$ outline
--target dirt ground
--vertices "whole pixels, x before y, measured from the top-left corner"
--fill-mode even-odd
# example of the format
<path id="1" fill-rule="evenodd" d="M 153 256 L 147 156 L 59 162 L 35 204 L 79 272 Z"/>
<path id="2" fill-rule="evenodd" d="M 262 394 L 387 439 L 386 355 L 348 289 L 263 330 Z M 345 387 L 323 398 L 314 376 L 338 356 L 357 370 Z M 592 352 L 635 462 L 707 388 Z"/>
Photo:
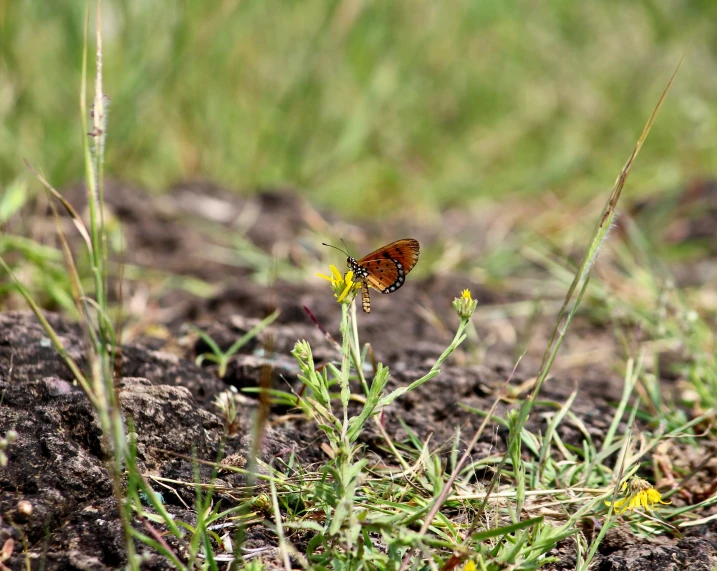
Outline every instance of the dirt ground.
<path id="1" fill-rule="evenodd" d="M 305 308 L 337 339 L 340 309 L 325 283 L 315 279 L 284 279 L 281 269 L 267 269 L 268 281 L 256 280 L 260 261 L 251 268 L 234 265 L 217 232 L 240 229 L 246 240 L 236 247 L 250 253 L 260 250 L 296 270 L 326 257 L 317 237 L 331 228 L 358 249 L 410 235 L 418 239 L 428 256 L 440 237 L 436 228 L 450 228 L 451 239 L 472 238 L 462 255 L 470 258 L 489 239 L 478 231 L 476 220 L 454 212 L 416 231 L 409 220 L 399 220 L 387 230 L 370 221 L 345 224 L 312 208 L 294 193 L 278 190 L 243 199 L 214 186 L 196 183 L 179 186 L 170 194 L 154 197 L 122 184 L 110 184 L 105 192 L 113 215 L 122 222 L 126 244 L 125 264 L 152 269 L 153 279 L 132 281 L 122 292 L 127 308 L 126 342 L 122 351 L 120 394 L 123 413 L 134 420 L 140 464 L 145 473 L 188 483 L 194 480 L 191 456 L 214 461 L 222 440 L 223 425 L 213 398 L 229 387 L 256 387 L 266 363 L 272 364 L 274 387 L 298 389 L 297 369 L 289 353 L 298 338 L 311 341 L 317 365 L 336 359 L 336 350 L 308 316 Z M 8 464 L 0 473 L 0 545 L 12 536 L 16 552 L 5 564 L 12 569 L 22 569 L 28 559 L 33 569 L 114 569 L 124 564 L 122 533 L 106 465 L 107 456 L 96 416 L 32 314 L 11 309 L 0 315 L 0 435 L 14 428 L 20 437 L 8 448 Z M 487 411 L 515 364 L 529 317 L 491 319 L 491 308 L 535 299 L 526 288 L 491 287 L 452 268 L 429 275 L 417 273 L 393 296 L 374 296 L 372 314 L 360 317 L 361 341 L 371 343 L 377 359 L 391 367 L 391 389 L 421 377 L 449 342 L 458 321 L 449 302 L 467 287 L 480 302 L 473 334 L 437 378 L 395 402 L 385 415 L 386 429 L 396 441 L 407 438 L 399 418 L 422 439 L 429 438 L 436 449 L 453 438 L 457 426 L 468 439 L 483 419 L 466 407 Z M 612 368 L 620 349 L 611 329 L 581 318 L 570 332 L 561 354 L 584 356 L 558 362 L 542 393 L 542 399 L 563 402 L 578 387 L 572 412 L 580 417 L 595 441 L 603 438 L 622 390 L 623 372 Z M 712 570 L 717 563 L 717 523 L 688 528 L 683 539 L 661 536 L 645 544 L 624 528 L 613 529 L 598 550 L 595 570 Z M 261 453 L 263 461 L 295 455 L 307 468 L 325 462 L 321 432 L 310 422 L 278 406 L 273 409 Z M 195 357 L 207 348 L 187 325 L 198 324 L 225 348 L 275 308 L 282 310 L 278 320 L 233 360 L 223 381 L 212 364 L 195 365 Z M 531 380 L 537 371 L 551 323 L 548 318 L 532 325 L 529 345 L 511 384 L 516 388 Z M 192 521 L 193 487 L 169 484 L 161 490 L 169 511 L 179 519 Z M 249 455 L 252 411 L 258 403 L 247 394 L 236 436 L 226 441 L 225 454 Z M 69 320 L 47 313 L 71 355 L 84 364 L 82 334 Z M 472 452 L 477 458 L 505 448 L 505 431 L 488 431 Z M 274 536 L 259 524 L 248 529 L 246 547 L 274 546 Z M 377 459 L 386 458 L 378 432 L 371 424 L 361 439 Z M 199 278 L 211 287 L 200 297 L 166 277 Z M 562 560 L 554 569 L 574 568 L 574 542 L 566 542 L 554 551 Z M 559 429 L 564 442 L 581 446 L 582 434 L 567 421 Z M 235 487 L 245 482 L 238 474 L 221 474 L 219 483 Z M 168 569 L 166 561 L 148 553 L 146 569 Z M 66 196 L 81 210 L 83 198 L 81 189 L 70 189 Z M 705 221 L 665 232 L 704 232 Z M 716 479 L 717 462 L 704 466 L 704 480 Z M 545 428 L 539 409 L 531 419 L 531 430 Z M 703 188 L 690 191 L 701 200 L 712 192 Z M 23 513 L 19 501 L 30 501 L 32 514 Z M 497 412 L 503 415 L 510 404 L 503 401 Z M 231 506 L 232 496 L 219 494 Z"/>

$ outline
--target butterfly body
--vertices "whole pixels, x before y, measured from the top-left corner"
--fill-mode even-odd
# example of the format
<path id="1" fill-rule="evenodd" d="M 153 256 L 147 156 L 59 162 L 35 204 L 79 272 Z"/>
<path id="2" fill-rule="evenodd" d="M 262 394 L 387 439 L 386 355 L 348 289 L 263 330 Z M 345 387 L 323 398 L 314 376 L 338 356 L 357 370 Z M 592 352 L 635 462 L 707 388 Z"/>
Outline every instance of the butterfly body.
<path id="1" fill-rule="evenodd" d="M 354 273 L 354 277 L 362 282 L 362 308 L 366 313 L 370 313 L 370 297 L 368 289 L 372 287 L 385 294 L 393 293 L 405 283 L 406 276 L 416 265 L 420 250 L 418 241 L 411 239 L 403 239 L 391 243 L 370 253 L 359 260 L 349 256 L 347 260 L 347 265 Z"/>

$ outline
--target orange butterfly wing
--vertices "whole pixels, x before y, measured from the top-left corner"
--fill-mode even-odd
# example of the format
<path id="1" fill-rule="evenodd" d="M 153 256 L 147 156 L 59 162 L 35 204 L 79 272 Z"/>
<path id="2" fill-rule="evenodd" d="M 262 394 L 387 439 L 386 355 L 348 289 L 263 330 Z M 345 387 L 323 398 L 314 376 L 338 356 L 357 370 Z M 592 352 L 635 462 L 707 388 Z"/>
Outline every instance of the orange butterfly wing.
<path id="1" fill-rule="evenodd" d="M 402 239 L 387 245 L 372 252 L 358 261 L 358 265 L 368 272 L 366 280 L 371 286 L 385 294 L 392 293 L 401 287 L 405 282 L 405 277 L 415 266 L 418 260 L 420 250 L 418 241 L 411 239 Z"/>

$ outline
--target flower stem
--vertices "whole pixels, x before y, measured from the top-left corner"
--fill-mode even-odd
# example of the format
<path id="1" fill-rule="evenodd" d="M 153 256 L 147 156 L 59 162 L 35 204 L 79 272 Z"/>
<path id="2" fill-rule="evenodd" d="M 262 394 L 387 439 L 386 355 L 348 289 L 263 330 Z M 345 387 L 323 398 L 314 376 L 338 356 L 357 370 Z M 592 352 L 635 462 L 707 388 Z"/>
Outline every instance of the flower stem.
<path id="1" fill-rule="evenodd" d="M 341 389 L 341 400 L 343 408 L 343 417 L 342 440 L 345 436 L 348 428 L 348 405 L 350 397 L 349 377 L 350 377 L 350 339 L 349 306 L 346 304 L 341 304 L 342 311 L 341 324 L 340 328 L 342 337 L 342 356 L 341 373 L 339 381 Z"/>
<path id="2" fill-rule="evenodd" d="M 360 382 L 366 396 L 369 396 L 369 388 L 363 372 L 363 362 L 360 358 L 360 346 L 358 332 L 358 325 L 355 298 L 350 307 L 351 314 L 350 314 L 352 334 L 352 338 L 350 343 L 352 359 Z"/>

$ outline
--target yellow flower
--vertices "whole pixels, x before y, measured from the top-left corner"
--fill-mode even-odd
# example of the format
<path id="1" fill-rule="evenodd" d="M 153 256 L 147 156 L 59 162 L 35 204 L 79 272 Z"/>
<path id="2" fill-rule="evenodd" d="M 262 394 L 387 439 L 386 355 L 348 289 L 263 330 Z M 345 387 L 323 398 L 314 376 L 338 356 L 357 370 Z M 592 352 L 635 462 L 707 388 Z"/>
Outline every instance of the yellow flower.
<path id="1" fill-rule="evenodd" d="M 650 483 L 643 479 L 638 477 L 634 477 L 627 482 L 623 483 L 621 490 L 624 494 L 627 490 L 625 497 L 613 502 L 605 501 L 605 504 L 612 507 L 615 512 L 622 513 L 628 510 L 635 510 L 641 506 L 647 510 L 654 509 L 655 504 L 671 504 L 662 500 L 660 492 L 653 488 Z"/>
<path id="2" fill-rule="evenodd" d="M 463 567 L 462 571 L 476 571 L 476 564 L 472 561 L 468 561 Z M 464 290 L 467 291 L 469 290 Z"/>
<path id="3" fill-rule="evenodd" d="M 343 277 L 338 269 L 332 264 L 330 266 L 331 276 L 320 274 L 315 274 L 318 276 L 329 281 L 334 292 L 334 295 L 339 303 L 343 302 L 350 293 L 357 291 L 361 287 L 361 283 L 353 281 L 354 273 L 350 269 Z"/>
<path id="4" fill-rule="evenodd" d="M 478 301 L 473 299 L 470 290 L 465 289 L 461 292 L 461 296 L 453 299 L 453 308 L 461 319 L 469 319 L 477 307 Z"/>

